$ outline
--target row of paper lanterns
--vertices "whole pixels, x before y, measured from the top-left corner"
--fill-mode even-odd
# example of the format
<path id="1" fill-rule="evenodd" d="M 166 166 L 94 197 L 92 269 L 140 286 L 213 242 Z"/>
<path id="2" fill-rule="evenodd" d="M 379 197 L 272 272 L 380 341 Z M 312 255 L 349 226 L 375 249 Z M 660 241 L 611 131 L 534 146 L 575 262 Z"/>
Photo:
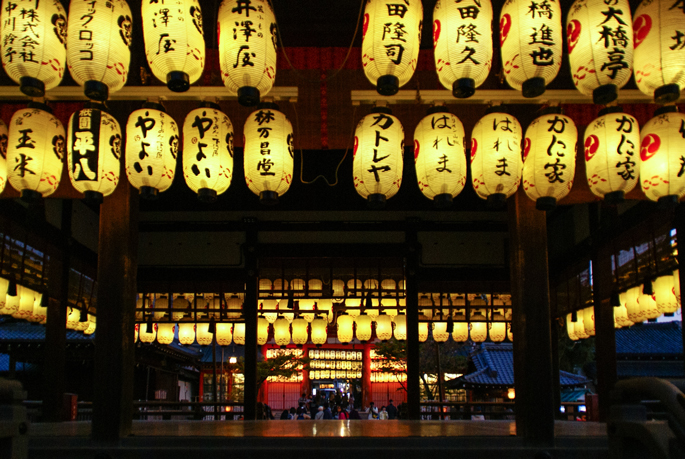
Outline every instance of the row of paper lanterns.
<path id="1" fill-rule="evenodd" d="M 87 96 L 100 101 L 123 86 L 128 77 L 133 24 L 131 12 L 125 0 L 112 0 L 106 9 L 87 0 L 71 0 L 69 18 L 59 2 L 36 3 L 32 0 L 16 0 L 2 10 L 2 64 L 8 74 L 29 95 L 38 97 L 61 82 L 66 64 L 75 81 L 84 87 Z M 661 102 L 677 100 L 683 80 L 683 63 L 678 53 L 684 42 L 672 34 L 685 27 L 685 18 L 672 12 L 672 0 L 644 0 L 637 9 L 633 22 L 628 0 L 576 0 L 567 17 L 566 38 L 574 84 L 583 94 L 593 94 L 596 102 L 605 104 L 616 98 L 616 93 L 634 74 L 639 89 Z M 223 84 L 246 105 L 253 105 L 272 88 L 276 72 L 277 24 L 268 0 L 228 0 L 221 2 L 217 16 L 220 67 Z M 511 87 L 530 97 L 539 96 L 556 76 L 562 64 L 563 32 L 561 7 L 557 1 L 535 2 L 508 0 L 500 11 L 499 34 L 504 76 Z M 493 58 L 493 10 L 490 0 L 437 1 L 433 15 L 434 59 L 440 82 L 457 97 L 470 97 L 489 75 Z M 154 75 L 175 91 L 184 91 L 202 75 L 205 59 L 202 13 L 198 0 L 164 0 L 160 2 L 143 2 L 141 10 L 146 58 Z M 382 0 L 371 0 L 365 5 L 361 59 L 365 74 L 381 95 L 391 95 L 410 80 L 416 68 L 422 32 L 423 7 L 420 1 L 390 4 Z M 24 27 L 24 38 L 18 39 L 19 27 Z"/>
<path id="2" fill-rule="evenodd" d="M 612 299 L 613 306 L 614 328 L 628 327 L 649 320 L 654 320 L 665 314 L 673 315 L 680 307 L 680 286 L 678 269 L 671 275 L 660 276 L 653 281 L 646 281 L 646 290 L 643 284 L 619 293 L 617 300 Z M 567 334 L 571 340 L 584 339 L 595 335 L 595 324 L 594 307 L 591 306 L 566 315 Z"/>
<path id="3" fill-rule="evenodd" d="M 71 116 L 66 141 L 63 125 L 42 105 L 16 111 L 8 128 L 0 123 L 0 136 L 8 135 L 6 165 L 0 164 L 0 188 L 4 188 L 6 175 L 13 187 L 29 198 L 47 197 L 58 188 L 65 155 L 71 182 L 78 191 L 92 197 L 105 196 L 113 192 L 119 181 L 119 164 L 123 139 L 116 119 L 96 108 L 79 110 Z M 473 187 L 481 198 L 500 203 L 515 192 L 521 182 L 528 196 L 537 202 L 539 208 L 548 209 L 570 192 L 575 178 L 577 130 L 572 119 L 553 107 L 531 123 L 522 139 L 522 128 L 514 117 L 502 112 L 487 113 L 475 126 L 471 138 L 470 161 Z M 618 201 L 639 182 L 648 199 L 677 201 L 685 192 L 685 179 L 680 158 L 685 141 L 680 132 L 685 117 L 672 106 L 665 106 L 640 130 L 635 118 L 616 107 L 604 110 L 586 129 L 583 145 L 588 185 L 595 195 Z M 464 189 L 467 174 L 464 126 L 456 116 L 437 110 L 423 118 L 414 133 L 414 154 L 418 185 L 424 195 L 438 204 L 448 203 Z M 354 147 L 353 180 L 356 191 L 373 206 L 379 207 L 397 192 L 402 182 L 404 133 L 400 121 L 384 108 L 378 108 L 361 120 L 356 131 Z M 233 132 L 230 120 L 214 106 L 204 106 L 190 112 L 184 121 L 183 171 L 186 183 L 202 200 L 213 201 L 230 186 L 233 166 Z M 145 196 L 152 197 L 169 188 L 173 182 L 180 142 L 177 124 L 155 104 L 146 104 L 145 108 L 132 112 L 127 123 L 125 167 L 129 182 Z M 245 123 L 244 176 L 249 188 L 265 203 L 273 205 L 292 183 L 294 150 L 291 124 L 282 112 L 268 107 L 253 112 Z"/>

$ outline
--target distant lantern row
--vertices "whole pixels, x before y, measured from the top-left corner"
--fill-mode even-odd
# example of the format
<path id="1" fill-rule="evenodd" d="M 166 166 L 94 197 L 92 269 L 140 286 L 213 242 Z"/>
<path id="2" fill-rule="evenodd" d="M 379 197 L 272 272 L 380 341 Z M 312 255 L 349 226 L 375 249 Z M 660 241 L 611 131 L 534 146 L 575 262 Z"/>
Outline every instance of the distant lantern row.
<path id="1" fill-rule="evenodd" d="M 611 303 L 613 307 L 614 327 L 619 328 L 627 327 L 649 320 L 654 320 L 663 315 L 673 315 L 681 306 L 679 271 L 675 270 L 672 275 L 660 276 L 653 281 L 647 280 L 644 284 L 613 295 Z M 595 335 L 595 322 L 594 307 L 588 307 L 574 313 L 569 313 L 566 318 L 567 334 L 571 340 L 584 339 Z"/>
<path id="2" fill-rule="evenodd" d="M 676 13 L 673 0 L 645 0 L 638 6 L 633 22 L 628 0 L 576 0 L 570 8 L 566 24 L 566 40 L 573 82 L 581 93 L 593 96 L 595 103 L 606 104 L 616 99 L 618 89 L 624 86 L 633 74 L 639 89 L 660 103 L 677 100 L 685 79 L 685 63 L 681 56 L 685 43 L 681 32 L 685 27 L 685 15 Z M 502 8 L 499 23 L 499 39 L 504 76 L 511 87 L 522 92 L 525 97 L 538 97 L 557 75 L 562 63 L 563 33 L 561 5 L 558 0 L 531 2 L 527 0 L 507 0 Z M 493 58 L 493 8 L 490 0 L 438 0 L 433 11 L 433 38 L 435 66 L 441 83 L 458 98 L 469 98 L 489 75 Z M 386 0 L 370 0 L 366 5 L 363 30 L 362 61 L 366 76 L 382 95 L 391 95 L 410 80 L 417 66 L 423 15 L 421 1 L 391 3 Z"/>
<path id="3" fill-rule="evenodd" d="M 94 2 L 90 0 L 70 0 L 69 17 L 59 1 L 12 0 L 4 4 L 0 18 L 2 64 L 8 75 L 20 85 L 22 92 L 32 97 L 38 97 L 61 82 L 66 66 L 76 82 L 83 87 L 87 97 L 100 101 L 107 100 L 109 94 L 121 89 L 127 81 L 131 57 L 130 53 L 133 37 L 133 16 L 126 0 L 110 0 L 106 2 Z M 220 67 L 222 79 L 230 94 L 237 95 L 241 104 L 251 106 L 272 89 L 276 71 L 277 25 L 269 0 L 224 0 L 219 7 L 217 19 Z M 203 73 L 205 62 L 205 48 L 202 11 L 198 0 L 160 0 L 141 3 L 141 12 L 146 59 L 154 75 L 175 92 L 186 91 Z"/>

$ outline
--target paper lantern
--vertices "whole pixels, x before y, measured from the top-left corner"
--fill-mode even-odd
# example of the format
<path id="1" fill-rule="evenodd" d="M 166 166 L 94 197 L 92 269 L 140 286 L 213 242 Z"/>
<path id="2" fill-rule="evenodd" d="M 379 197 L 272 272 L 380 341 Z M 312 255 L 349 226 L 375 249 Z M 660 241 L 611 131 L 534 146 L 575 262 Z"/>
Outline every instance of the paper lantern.
<path id="1" fill-rule="evenodd" d="M 685 148 L 685 140 L 681 133 L 685 126 L 685 115 L 677 112 L 675 106 L 666 106 L 655 111 L 655 117 L 649 120 L 641 129 L 640 166 L 640 181 L 643 192 L 650 200 L 665 203 L 677 204 L 679 200 L 685 193 L 685 156 L 683 152 Z"/>
<path id="2" fill-rule="evenodd" d="M 384 341 L 389 340 L 393 335 L 393 324 L 392 317 L 384 314 L 385 315 L 379 315 L 376 319 L 376 335 L 379 340 Z"/>
<path id="3" fill-rule="evenodd" d="M 452 199 L 462 191 L 465 185 L 467 174 L 467 168 L 464 145 L 465 141 L 464 127 L 458 117 L 448 112 L 444 107 L 434 107 L 417 125 L 414 135 L 414 159 L 419 190 L 429 199 L 433 200 L 437 207 L 447 207 L 452 204 Z"/>
<path id="4" fill-rule="evenodd" d="M 405 84 L 410 80 L 416 68 L 419 52 L 423 14 L 423 7 L 420 1 L 388 3 L 382 0 L 371 0 L 366 3 L 364 14 L 362 49 L 362 63 L 365 75 L 381 95 L 394 95 Z"/>
<path id="5" fill-rule="evenodd" d="M 232 342 L 232 323 L 215 323 L 216 331 L 216 341 L 219 346 L 229 346 Z"/>
<path id="6" fill-rule="evenodd" d="M 241 317 L 241 313 L 243 302 L 241 298 L 237 295 L 233 295 L 227 299 L 227 307 L 228 311 L 234 311 L 232 312 L 228 312 L 225 316 L 229 319 L 237 319 Z"/>
<path id="7" fill-rule="evenodd" d="M 308 322 L 304 319 L 299 318 L 292 321 L 292 340 L 295 345 L 301 346 L 307 343 L 308 339 Z"/>
<path id="8" fill-rule="evenodd" d="M 674 294 L 676 297 L 679 307 L 681 306 L 681 300 L 680 285 L 679 270 L 675 270 L 674 272 L 673 270 L 674 284 Z M 2 291 L 0 288 L 0 292 Z"/>
<path id="9" fill-rule="evenodd" d="M 469 331 L 470 327 L 466 319 L 465 311 L 459 311 L 454 317 L 452 335 L 453 340 L 456 342 L 464 342 L 468 341 L 469 337 Z"/>
<path id="10" fill-rule="evenodd" d="M 562 39 L 561 7 L 557 1 L 530 2 L 523 0 L 510 0 L 503 5 L 500 16 L 500 41 L 504 75 L 509 85 L 516 90 L 521 90 L 524 97 L 536 97 L 544 93 L 546 87 L 557 75 L 562 62 L 563 37 Z"/>
<path id="11" fill-rule="evenodd" d="M 59 187 L 65 153 L 65 130 L 60 121 L 51 114 L 51 109 L 43 104 L 33 102 L 25 109 L 21 109 L 14 113 L 10 122 L 9 127 L 7 154 L 7 165 L 9 181 L 13 188 L 21 192 L 23 198 L 30 201 L 34 201 L 52 194 Z"/>
<path id="12" fill-rule="evenodd" d="M 487 331 L 488 329 L 486 321 L 487 320 L 482 310 L 478 310 L 473 314 L 471 315 L 470 332 L 470 337 L 472 341 L 477 343 L 484 342 L 487 338 Z"/>
<path id="13" fill-rule="evenodd" d="M 126 172 L 130 184 L 139 190 L 142 196 L 149 199 L 153 199 L 171 186 L 174 177 L 179 146 L 179 133 L 177 123 L 166 113 L 161 105 L 149 102 L 144 104 L 142 109 L 132 112 L 128 119 L 126 130 Z"/>
<path id="14" fill-rule="evenodd" d="M 590 189 L 597 196 L 604 199 L 610 204 L 623 201 L 624 195 L 632 190 L 637 183 L 640 167 L 640 162 L 636 153 L 640 142 L 639 127 L 635 118 L 623 112 L 619 106 L 600 111 L 600 115 L 586 127 L 584 138 L 584 151 L 586 170 L 586 175 Z"/>
<path id="15" fill-rule="evenodd" d="M 83 332 L 84 335 L 91 335 L 96 331 L 97 325 L 96 320 L 96 316 L 89 314 L 88 315 L 88 327 Z"/>
<path id="16" fill-rule="evenodd" d="M 426 322 L 419 322 L 419 342 L 423 343 L 427 341 L 428 337 L 428 323 Z"/>
<path id="17" fill-rule="evenodd" d="M 189 302 L 182 296 L 178 296 L 172 300 L 172 321 L 179 321 L 183 319 L 190 306 Z"/>
<path id="18" fill-rule="evenodd" d="M 6 160 L 7 156 L 8 138 L 8 129 L 6 124 L 0 119 L 0 193 L 4 191 L 7 181 L 7 164 Z"/>
<path id="19" fill-rule="evenodd" d="M 372 318 L 366 314 L 362 314 L 355 318 L 356 328 L 356 337 L 359 341 L 363 342 L 370 341 L 372 334 Z"/>
<path id="20" fill-rule="evenodd" d="M 628 291 L 621 294 L 621 301 L 625 304 L 628 318 L 632 323 L 639 323 L 646 320 L 645 311 L 641 310 L 638 302 L 638 298 L 641 294 L 642 286 L 630 288 Z"/>
<path id="21" fill-rule="evenodd" d="M 9 295 L 8 288 L 9 290 L 10 282 L 6 279 L 0 277 L 0 297 L 2 297 L 2 301 L 0 310 L 0 314 L 4 314 L 6 315 L 11 314 L 17 310 L 19 306 L 19 297 L 18 293 L 15 282 L 15 290 L 14 295 Z M 1 292 L 5 292 L 4 294 Z"/>
<path id="22" fill-rule="evenodd" d="M 170 344 L 173 342 L 175 333 L 175 324 L 171 323 L 158 323 L 157 326 L 157 335 L 156 339 L 159 344 Z"/>
<path id="23" fill-rule="evenodd" d="M 433 327 L 432 334 L 434 342 L 446 342 L 448 339 L 450 334 L 447 330 L 447 322 L 433 322 Z"/>
<path id="24" fill-rule="evenodd" d="M 504 341 L 506 337 L 506 322 L 504 322 L 504 316 L 499 310 L 493 310 L 492 317 L 493 321 L 490 325 L 489 336 L 491 341 L 498 343 Z"/>
<path id="25" fill-rule="evenodd" d="M 119 179 L 122 136 L 121 129 L 116 119 L 104 111 L 97 108 L 88 108 L 78 111 L 71 115 L 68 126 L 67 135 L 67 164 L 70 180 L 76 190 L 85 194 L 86 199 L 96 202 L 101 202 L 103 197 L 111 194 L 117 186 Z"/>
<path id="26" fill-rule="evenodd" d="M 594 307 L 589 307 L 582 310 L 583 318 L 583 322 L 585 333 L 590 336 L 595 336 L 595 322 Z M 580 311 L 577 313 L 579 314 L 582 312 Z"/>
<path id="27" fill-rule="evenodd" d="M 291 337 L 290 324 L 286 319 L 280 318 L 275 321 L 273 325 L 274 333 L 274 339 L 277 345 L 284 347 L 290 344 Z"/>
<path id="28" fill-rule="evenodd" d="M 183 171 L 186 183 L 191 190 L 198 194 L 198 198 L 204 202 L 216 202 L 217 196 L 225 192 L 231 184 L 233 165 L 233 129 L 230 119 L 220 111 L 218 104 L 204 103 L 203 107 L 193 110 L 186 116 L 183 128 Z"/>
<path id="29" fill-rule="evenodd" d="M 139 332 L 140 324 L 135 324 L 134 329 L 134 343 L 137 343 L 139 339 Z"/>
<path id="30" fill-rule="evenodd" d="M 578 340 L 579 338 L 576 334 L 575 329 L 575 325 L 573 321 L 572 320 L 572 313 L 568 313 L 566 317 L 567 333 L 569 338 L 573 341 Z"/>
<path id="31" fill-rule="evenodd" d="M 342 315 L 337 318 L 337 338 L 342 344 L 346 344 L 352 341 L 353 337 L 353 328 L 354 318 L 348 315 Z"/>
<path id="32" fill-rule="evenodd" d="M 259 102 L 261 96 L 265 96 L 273 86 L 276 74 L 277 50 L 277 29 L 276 20 L 269 1 L 265 0 L 254 0 L 247 2 L 236 0 L 222 1 L 219 8 L 218 21 L 219 59 L 222 79 L 232 96 L 237 94 L 240 105 L 253 106 Z"/>
<path id="33" fill-rule="evenodd" d="M 394 325 L 394 336 L 396 340 L 406 340 L 407 336 L 406 315 L 402 314 L 403 315 L 398 315 L 393 319 Z"/>
<path id="34" fill-rule="evenodd" d="M 633 322 L 629 320 L 626 306 L 624 302 L 621 302 L 621 304 L 613 307 L 614 315 L 615 328 L 620 328 L 634 325 Z"/>
<path id="35" fill-rule="evenodd" d="M 593 96 L 594 103 L 605 105 L 617 99 L 617 90 L 625 85 L 632 75 L 633 51 L 633 31 L 629 0 L 616 0 L 609 2 L 602 0 L 576 0 L 570 9 L 567 18 L 567 43 L 571 72 L 575 86 L 583 94 Z"/>
<path id="36" fill-rule="evenodd" d="M 656 102 L 662 104 L 678 100 L 681 88 L 685 85 L 685 58 L 681 51 L 685 45 L 683 34 L 685 27 L 685 16 L 679 3 L 671 0 L 654 0 L 652 1 L 642 1 L 635 11 L 633 24 L 634 34 L 634 66 L 635 80 L 639 89 L 648 96 L 653 96 Z"/>
<path id="37" fill-rule="evenodd" d="M 155 341 L 157 330 L 157 324 L 151 324 L 148 328 L 148 324 L 143 324 L 139 331 L 139 338 L 141 342 L 146 343 L 151 343 Z M 149 327 L 149 332 L 148 330 Z"/>
<path id="38" fill-rule="evenodd" d="M 0 45 L 3 67 L 8 76 L 19 85 L 22 92 L 31 97 L 44 97 L 45 90 L 54 88 L 61 82 L 66 62 L 67 14 L 59 1 L 13 0 L 3 3 L 0 15 L 2 38 Z"/>
<path id="39" fill-rule="evenodd" d="M 491 206 L 500 206 L 504 204 L 506 199 L 515 193 L 520 184 L 523 165 L 521 153 L 522 137 L 522 127 L 516 118 L 506 113 L 499 111 L 499 107 L 492 107 L 493 112 L 487 114 L 476 123 L 472 132 L 470 157 L 472 182 L 473 187 L 479 197 L 486 200 Z"/>
<path id="40" fill-rule="evenodd" d="M 236 344 L 240 345 L 244 345 L 245 343 L 245 324 L 243 323 L 236 323 L 234 324 L 233 333 L 234 331 L 233 339 L 235 343 Z"/>
<path id="41" fill-rule="evenodd" d="M 381 208 L 387 200 L 396 194 L 402 184 L 404 136 L 404 132 L 400 121 L 392 115 L 390 110 L 384 107 L 375 107 L 370 114 L 366 115 L 356 126 L 353 155 L 353 183 L 358 194 L 368 201 L 369 206 L 373 208 Z"/>
<path id="42" fill-rule="evenodd" d="M 398 303 L 397 299 L 393 297 L 386 297 L 381 298 L 381 305 L 385 314 L 389 316 L 393 319 L 398 313 L 396 307 Z"/>
<path id="43" fill-rule="evenodd" d="M 281 317 L 285 319 L 290 323 L 294 320 L 294 317 L 293 308 L 289 306 L 289 301 L 285 299 L 281 299 L 279 302 L 278 307 Z M 292 311 L 290 312 L 284 312 L 286 311 Z"/>
<path id="44" fill-rule="evenodd" d="M 511 323 L 507 323 L 507 337 L 510 342 L 513 342 L 513 334 L 512 327 Z"/>
<path id="45" fill-rule="evenodd" d="M 43 301 L 43 296 L 48 294 L 44 293 L 45 294 L 36 294 L 35 297 L 33 308 L 31 315 L 27 319 L 28 321 L 34 323 L 43 323 L 47 318 L 47 306 L 49 299 L 47 295 Z M 46 303 L 44 307 L 42 303 Z M 0 311 L 1 314 L 1 308 Z"/>
<path id="46" fill-rule="evenodd" d="M 188 91 L 190 85 L 198 80 L 204 70 L 205 49 L 202 14 L 198 0 L 158 0 L 151 2 L 143 2 L 141 9 L 146 58 L 152 72 L 157 78 L 166 83 L 169 89 L 176 92 Z"/>
<path id="47" fill-rule="evenodd" d="M 653 284 L 654 294 L 654 298 L 656 302 L 656 306 L 660 314 L 671 314 L 676 312 L 678 308 L 678 303 L 674 291 L 674 277 L 670 274 L 665 276 L 661 276 L 656 279 Z"/>
<path id="48" fill-rule="evenodd" d="M 214 333 L 210 333 L 209 329 L 210 323 L 196 323 L 196 340 L 198 345 L 205 346 L 212 344 Z"/>
<path id="49" fill-rule="evenodd" d="M 433 38 L 435 65 L 440 82 L 458 98 L 467 98 L 473 95 L 475 91 L 486 79 L 492 66 L 493 51 L 492 30 L 493 12 L 490 0 L 468 0 L 457 2 L 446 0 L 438 0 L 435 5 L 433 16 Z"/>
<path id="50" fill-rule="evenodd" d="M 587 334 L 585 330 L 584 320 L 584 316 L 582 310 L 576 312 L 576 320 L 574 323 L 574 327 L 576 336 L 580 339 L 587 339 L 590 335 Z"/>
<path id="51" fill-rule="evenodd" d="M 577 129 L 572 119 L 562 114 L 559 109 L 551 108 L 554 113 L 544 114 L 535 119 L 526 130 L 524 146 L 523 183 L 524 190 L 530 199 L 536 201 L 536 208 L 540 210 L 552 210 L 556 205 L 557 201 L 563 199 L 570 191 L 574 181 L 577 135 Z"/>
<path id="52" fill-rule="evenodd" d="M 652 294 L 647 294 L 643 293 L 638 296 L 637 302 L 640 310 L 646 320 L 650 320 L 658 318 L 661 314 L 658 309 L 656 302 Z"/>
<path id="53" fill-rule="evenodd" d="M 67 44 L 66 61 L 70 72 L 76 83 L 84 87 L 85 95 L 91 99 L 102 101 L 107 100 L 109 93 L 119 91 L 127 81 L 130 61 L 130 48 L 132 41 L 132 13 L 125 0 L 109 0 L 106 8 L 90 0 L 71 0 L 69 10 L 69 19 L 66 46 Z"/>
<path id="54" fill-rule="evenodd" d="M 248 116 L 244 128 L 244 163 L 245 179 L 250 190 L 260 197 L 260 203 L 267 205 L 275 205 L 278 201 L 278 197 L 283 195 L 289 188 L 292 181 L 294 150 L 294 141 L 292 125 L 285 115 L 279 111 L 277 104 L 261 104 L 259 109 Z"/>
<path id="55" fill-rule="evenodd" d="M 35 300 L 37 293 L 30 288 L 17 285 L 17 291 L 19 298 L 19 305 L 16 311 L 12 312 L 12 317 L 18 319 L 22 319 L 27 320 L 32 314 Z"/>
<path id="56" fill-rule="evenodd" d="M 328 323 L 332 323 L 334 318 L 333 309 L 333 300 L 329 299 L 319 299 L 317 302 L 317 311 L 321 313 L 320 316 L 327 318 Z"/>
<path id="57" fill-rule="evenodd" d="M 266 319 L 262 318 L 258 318 L 257 337 L 257 345 L 264 345 L 268 341 L 269 327 L 269 323 Z"/>
<path id="58" fill-rule="evenodd" d="M 311 324 L 311 340 L 314 345 L 320 346 L 327 342 L 327 321 L 324 319 L 314 319 Z"/>
<path id="59" fill-rule="evenodd" d="M 195 323 L 179 323 L 179 332 L 178 336 L 180 344 L 187 345 L 192 345 L 195 341 Z"/>
<path id="60" fill-rule="evenodd" d="M 314 311 L 316 304 L 316 300 L 307 298 L 309 299 L 299 299 L 299 310 L 302 318 L 307 322 L 313 321 L 316 316 L 313 311 Z M 306 311 L 312 311 L 308 313 Z"/>

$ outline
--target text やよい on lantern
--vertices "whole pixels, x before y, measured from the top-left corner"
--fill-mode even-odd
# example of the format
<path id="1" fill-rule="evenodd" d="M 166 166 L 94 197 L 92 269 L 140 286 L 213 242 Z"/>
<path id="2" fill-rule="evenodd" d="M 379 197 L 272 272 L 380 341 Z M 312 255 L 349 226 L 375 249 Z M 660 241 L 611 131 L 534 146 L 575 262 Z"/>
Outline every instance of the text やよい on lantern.
<path id="1" fill-rule="evenodd" d="M 632 75 L 633 53 L 633 31 L 629 0 L 617 0 L 609 2 L 602 0 L 576 0 L 570 8 L 567 18 L 567 44 L 572 78 L 575 86 L 583 94 L 593 96 L 594 103 L 606 105 L 618 98 L 618 90 L 625 85 Z"/>
<path id="2" fill-rule="evenodd" d="M 180 141 L 178 127 L 175 121 L 164 110 L 161 104 L 150 102 L 145 102 L 142 108 L 131 113 L 128 119 L 126 130 L 126 142 L 125 167 L 129 183 L 139 190 L 142 197 L 149 199 L 156 199 L 159 193 L 165 191 L 171 186 L 174 177 Z"/>
<path id="3" fill-rule="evenodd" d="M 360 120 L 356 128 L 355 134 L 353 156 L 353 183 L 358 194 L 367 201 L 369 207 L 376 209 L 382 208 L 387 200 L 396 194 L 402 184 L 403 164 L 404 132 L 400 121 L 392 115 L 390 109 L 378 106 L 372 109 L 370 113 Z"/>
<path id="4" fill-rule="evenodd" d="M 414 159 L 418 186 L 424 196 L 432 200 L 437 207 L 449 207 L 454 199 L 464 188 L 467 177 L 467 165 L 465 153 L 465 135 L 463 125 L 457 116 L 448 112 L 444 106 L 438 106 L 430 108 L 428 114 L 418 124 L 414 133 Z"/>
<path id="5" fill-rule="evenodd" d="M 275 81 L 277 56 L 277 44 L 278 40 L 276 20 L 269 0 L 253 0 L 249 2 L 237 0 L 223 0 L 219 8 L 218 18 L 219 34 L 219 57 L 222 80 L 231 95 L 237 95 L 240 104 L 246 106 L 257 105 L 262 97 L 269 93 Z"/>
<path id="6" fill-rule="evenodd" d="M 146 58 L 152 72 L 158 79 L 166 83 L 169 89 L 176 92 L 183 92 L 188 90 L 190 85 L 197 81 L 202 74 L 204 68 L 205 52 L 205 45 L 203 33 L 203 17 L 198 0 L 154 0 L 142 2 L 141 9 Z"/>
<path id="7" fill-rule="evenodd" d="M 488 109 L 485 116 L 478 121 L 473 129 L 471 138 L 470 161 L 472 184 L 474 189 L 479 197 L 487 200 L 488 205 L 492 207 L 500 207 L 504 205 L 507 198 L 514 194 L 520 185 L 523 165 L 522 156 L 522 127 L 516 118 L 505 112 L 501 106 L 496 106 Z"/>
<path id="8" fill-rule="evenodd" d="M 524 148 L 523 187 L 528 197 L 536 202 L 536 208 L 545 211 L 553 209 L 558 201 L 564 198 L 570 191 L 574 182 L 577 138 L 577 129 L 572 119 L 562 114 L 561 109 L 557 107 L 550 107 L 542 110 L 543 114 L 531 122 L 525 133 Z"/>
<path id="9" fill-rule="evenodd" d="M 636 186 L 640 169 L 640 162 L 638 156 L 640 142 L 639 127 L 636 119 L 622 111 L 621 107 L 615 106 L 600 111 L 599 116 L 586 127 L 584 138 L 584 153 L 588 185 L 593 193 L 607 202 L 613 204 L 623 201 L 625 194 L 629 192 Z"/>
<path id="10" fill-rule="evenodd" d="M 233 161 L 233 142 L 234 138 L 233 127 L 230 120 L 215 103 L 204 102 L 201 107 L 191 111 L 186 117 L 183 127 L 183 172 L 186 183 L 191 190 L 197 193 L 199 200 L 205 202 L 214 202 L 220 194 L 224 193 L 229 187 L 232 181 Z"/>
<path id="11" fill-rule="evenodd" d="M 257 110 L 248 115 L 244 128 L 244 169 L 245 179 L 249 189 L 260 198 L 260 203 L 267 205 L 275 205 L 280 197 L 289 189 L 292 181 L 294 162 L 294 139 L 292 126 L 285 114 L 278 110 L 278 106 L 273 103 L 262 103 Z"/>
<path id="12" fill-rule="evenodd" d="M 507 0 L 502 7 L 500 18 L 500 41 L 503 72 L 507 82 L 513 89 L 522 91 L 523 96 L 529 98 L 536 97 L 544 93 L 546 87 L 557 75 L 562 63 L 563 38 L 561 17 L 562 13 L 558 0 L 548 0 L 541 2 L 532 2 L 525 0 Z"/>
<path id="13" fill-rule="evenodd" d="M 109 94 L 117 91 L 123 87 L 128 78 L 130 59 L 130 48 L 132 41 L 132 15 L 129 6 L 125 0 L 109 0 L 106 4 L 89 0 L 71 0 L 67 38 L 67 66 L 75 82 L 84 88 L 85 95 L 92 100 L 106 101 Z"/>
<path id="14" fill-rule="evenodd" d="M 486 79 L 492 66 L 493 51 L 492 28 L 493 12 L 490 0 L 465 0 L 458 2 L 451 0 L 438 0 L 435 5 L 433 16 L 433 39 L 435 66 L 441 84 L 457 98 L 467 98 L 473 95 L 475 91 Z"/>
<path id="15" fill-rule="evenodd" d="M 15 112 L 10 121 L 8 139 L 7 157 L 8 179 L 13 188 L 20 192 L 24 200 L 34 202 L 53 193 L 59 185 L 66 151 L 65 140 L 65 131 L 61 122 L 52 114 L 52 110 L 45 104 L 34 102 L 30 102 L 28 107 Z"/>
<path id="16" fill-rule="evenodd" d="M 19 85 L 21 92 L 31 97 L 43 97 L 46 91 L 58 86 L 63 77 L 66 64 L 67 14 L 59 1 L 13 0 L 3 2 L 0 14 L 0 30 L 1 34 L 0 47 L 3 67 L 8 76 Z"/>
<path id="17" fill-rule="evenodd" d="M 366 76 L 371 83 L 375 85 L 379 94 L 387 96 L 396 94 L 400 87 L 407 83 L 411 78 L 416 68 L 419 54 L 423 13 L 423 7 L 420 0 L 407 0 L 399 2 L 389 2 L 382 0 L 369 0 L 365 5 L 363 25 L 362 54 L 362 65 Z"/>

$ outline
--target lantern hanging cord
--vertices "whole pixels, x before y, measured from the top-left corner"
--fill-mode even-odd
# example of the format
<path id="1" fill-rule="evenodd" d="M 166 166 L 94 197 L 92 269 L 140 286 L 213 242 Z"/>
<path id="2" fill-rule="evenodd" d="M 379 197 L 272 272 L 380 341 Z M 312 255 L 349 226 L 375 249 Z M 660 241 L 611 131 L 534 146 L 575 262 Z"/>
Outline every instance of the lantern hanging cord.
<path id="1" fill-rule="evenodd" d="M 329 81 L 336 77 L 345 66 L 351 52 L 358 30 L 365 4 L 367 0 L 362 0 L 361 2 L 355 29 L 353 36 L 344 59 L 340 67 L 329 76 L 324 79 L 311 79 L 303 77 L 299 70 L 294 67 L 287 54 L 283 43 L 279 24 L 275 14 L 277 32 L 278 34 L 278 40 L 285 59 L 291 69 L 302 78 L 303 81 L 311 83 L 320 83 Z"/>

